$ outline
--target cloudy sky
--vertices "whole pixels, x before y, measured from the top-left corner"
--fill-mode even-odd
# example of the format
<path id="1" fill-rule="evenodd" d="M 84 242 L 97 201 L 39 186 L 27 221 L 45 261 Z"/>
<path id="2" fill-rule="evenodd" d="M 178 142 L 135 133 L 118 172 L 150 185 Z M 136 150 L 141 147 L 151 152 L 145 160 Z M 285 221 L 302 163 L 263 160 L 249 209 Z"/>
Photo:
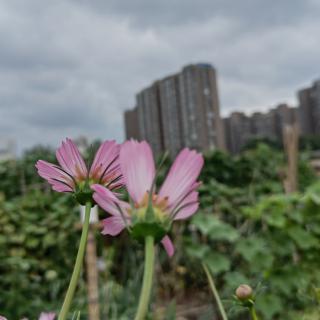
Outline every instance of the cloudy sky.
<path id="1" fill-rule="evenodd" d="M 296 90 L 309 84 L 320 76 L 320 0 L 280 0 L 276 1 L 256 0 L 160 0 L 56 0 L 52 1 L 34 0 L 0 0 L 0 138 L 15 138 L 19 150 L 41 143 L 55 146 L 66 136 L 74 137 L 85 135 L 91 138 L 110 138 L 123 139 L 123 111 L 134 106 L 135 93 L 155 80 L 177 71 L 186 63 L 209 62 L 217 68 L 222 112 L 225 116 L 233 110 L 243 110 L 248 112 L 265 109 L 285 101 L 296 105 Z"/>

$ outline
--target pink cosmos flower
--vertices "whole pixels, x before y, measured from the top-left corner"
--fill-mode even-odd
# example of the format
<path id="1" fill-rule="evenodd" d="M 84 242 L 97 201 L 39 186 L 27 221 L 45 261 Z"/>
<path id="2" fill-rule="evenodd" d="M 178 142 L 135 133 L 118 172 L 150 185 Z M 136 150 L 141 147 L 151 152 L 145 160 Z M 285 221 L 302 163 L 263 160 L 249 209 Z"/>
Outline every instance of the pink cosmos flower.
<path id="1" fill-rule="evenodd" d="M 55 318 L 55 313 L 53 312 L 47 312 L 49 313 L 42 312 L 39 317 L 39 320 L 54 320 Z"/>
<path id="2" fill-rule="evenodd" d="M 48 313 L 42 312 L 40 315 L 38 320 L 54 320 L 55 318 L 55 314 L 54 312 L 50 312 Z M 0 320 L 6 320 L 8 319 L 0 315 Z M 24 318 L 20 320 L 26 319 L 27 318 Z"/>
<path id="3" fill-rule="evenodd" d="M 94 183 L 98 183 L 105 186 L 110 190 L 114 190 L 122 185 L 119 163 L 119 152 L 120 146 L 114 141 L 105 141 L 99 148 L 89 171 L 76 145 L 72 140 L 67 138 L 58 149 L 56 152 L 57 159 L 60 166 L 41 160 L 37 161 L 36 166 L 39 175 L 48 181 L 53 190 L 60 192 L 82 192 L 86 187 L 90 190 L 89 186 Z"/>
<path id="4" fill-rule="evenodd" d="M 121 147 L 120 152 L 120 166 L 123 177 L 124 183 L 127 188 L 131 200 L 131 205 L 117 198 L 112 192 L 100 185 L 95 184 L 90 187 L 94 190 L 93 197 L 97 204 L 112 216 L 103 221 L 104 228 L 102 233 L 114 236 L 118 234 L 126 227 L 130 230 L 134 226 L 135 222 L 145 218 L 151 201 L 152 206 L 153 216 L 160 225 L 162 223 L 167 232 L 173 220 L 179 220 L 188 218 L 196 212 L 198 208 L 198 193 L 196 190 L 200 183 L 197 180 L 204 163 L 202 155 L 193 150 L 183 149 L 176 158 L 162 186 L 158 192 L 153 186 L 156 172 L 153 155 L 150 146 L 146 141 L 138 142 L 134 140 L 126 141 Z M 169 237 L 166 234 L 161 241 L 170 257 L 174 254 L 174 247 Z M 153 194 L 150 198 L 150 192 Z"/>

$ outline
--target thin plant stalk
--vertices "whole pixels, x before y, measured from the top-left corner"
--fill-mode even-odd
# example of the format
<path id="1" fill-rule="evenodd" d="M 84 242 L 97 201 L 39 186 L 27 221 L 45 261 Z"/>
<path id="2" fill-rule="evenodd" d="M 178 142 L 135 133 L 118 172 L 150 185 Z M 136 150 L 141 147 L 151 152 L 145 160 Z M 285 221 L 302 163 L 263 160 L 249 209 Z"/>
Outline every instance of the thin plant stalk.
<path id="1" fill-rule="evenodd" d="M 203 263 L 202 265 L 208 279 L 209 284 L 219 309 L 221 316 L 223 320 L 228 320 L 225 310 L 221 301 L 220 297 L 216 288 L 212 277 L 209 270 L 208 270 L 207 266 Z"/>
<path id="2" fill-rule="evenodd" d="M 66 295 L 59 315 L 58 320 L 65 320 L 69 311 L 77 285 L 82 265 L 87 241 L 89 226 L 91 206 L 91 202 L 87 202 L 85 208 L 85 216 L 80 240 L 79 247 L 72 275 Z"/>
<path id="3" fill-rule="evenodd" d="M 249 308 L 250 312 L 250 313 L 252 320 L 258 320 L 258 317 L 255 310 L 254 306 L 253 306 Z"/>
<path id="4" fill-rule="evenodd" d="M 144 320 L 146 316 L 148 309 L 152 287 L 154 268 L 155 253 L 154 238 L 151 236 L 147 236 L 145 239 L 145 260 L 144 269 L 143 282 L 137 312 L 134 320 Z"/>

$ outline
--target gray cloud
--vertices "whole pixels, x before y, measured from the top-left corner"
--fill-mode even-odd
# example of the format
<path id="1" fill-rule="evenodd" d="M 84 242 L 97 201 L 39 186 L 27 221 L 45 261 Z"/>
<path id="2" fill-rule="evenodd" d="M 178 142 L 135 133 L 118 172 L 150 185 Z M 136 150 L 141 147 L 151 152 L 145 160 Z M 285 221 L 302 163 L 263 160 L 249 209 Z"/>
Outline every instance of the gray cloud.
<path id="1" fill-rule="evenodd" d="M 26 3 L 18 0 L 0 0 L 0 137 L 13 137 L 17 142 L 20 150 L 38 143 L 57 145 L 65 136 L 75 137 L 86 134 L 89 138 L 110 138 L 123 139 L 123 110 L 134 106 L 136 93 L 157 79 L 178 71 L 184 64 L 202 61 L 212 63 L 218 70 L 221 106 L 223 115 L 235 109 L 242 109 L 247 111 L 262 110 L 280 102 L 286 101 L 296 104 L 295 93 L 298 88 L 305 86 L 319 76 L 320 46 L 318 39 L 320 6 L 318 1 L 282 0 L 271 3 L 263 0 L 198 0 L 153 1 L 141 0 L 132 1 L 74 0 L 59 0 L 47 2 L 40 0 L 30 0 Z"/>

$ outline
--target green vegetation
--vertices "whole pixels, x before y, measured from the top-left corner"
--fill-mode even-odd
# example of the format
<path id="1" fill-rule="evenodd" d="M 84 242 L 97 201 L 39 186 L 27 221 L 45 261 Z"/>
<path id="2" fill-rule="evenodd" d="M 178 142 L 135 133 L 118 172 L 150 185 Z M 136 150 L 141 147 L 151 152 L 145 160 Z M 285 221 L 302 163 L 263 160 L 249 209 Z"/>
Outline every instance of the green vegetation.
<path id="1" fill-rule="evenodd" d="M 257 310 L 262 319 L 316 319 L 319 311 L 320 266 L 320 186 L 302 154 L 299 164 L 299 193 L 284 196 L 281 177 L 285 167 L 285 161 L 282 152 L 264 144 L 259 144 L 235 158 L 218 151 L 206 156 L 206 162 L 201 179 L 203 183 L 200 189 L 201 206 L 198 213 L 187 223 L 176 224 L 172 233 L 176 249 L 175 255 L 170 261 L 163 250 L 158 250 L 162 268 L 156 266 L 156 285 L 154 289 L 156 315 L 163 306 L 169 306 L 165 312 L 168 319 L 174 319 L 174 311 L 182 304 L 188 305 L 191 293 L 197 305 L 209 305 L 212 301 L 202 263 L 206 264 L 211 272 L 230 319 L 241 319 L 242 310 L 233 302 L 233 294 L 238 285 L 246 283 L 255 288 Z M 73 265 L 80 234 L 77 224 L 79 220 L 79 210 L 71 196 L 53 192 L 35 173 L 34 164 L 38 158 L 54 161 L 54 155 L 51 150 L 38 147 L 29 151 L 19 160 L 0 164 L 0 311 L 11 320 L 24 316 L 34 319 L 42 310 L 57 310 L 61 305 Z M 131 319 L 136 307 L 143 267 L 143 247 L 129 239 L 125 233 L 120 238 L 107 238 L 97 234 L 98 252 L 105 262 L 105 268 L 100 273 L 101 311 L 111 319 Z M 81 310 L 81 318 L 86 319 L 86 292 L 83 280 L 77 292 L 73 310 Z M 212 319 L 212 310 L 209 310 L 205 319 Z M 169 167 L 167 162 L 161 172 Z M 177 305 L 165 301 L 175 301 Z"/>

